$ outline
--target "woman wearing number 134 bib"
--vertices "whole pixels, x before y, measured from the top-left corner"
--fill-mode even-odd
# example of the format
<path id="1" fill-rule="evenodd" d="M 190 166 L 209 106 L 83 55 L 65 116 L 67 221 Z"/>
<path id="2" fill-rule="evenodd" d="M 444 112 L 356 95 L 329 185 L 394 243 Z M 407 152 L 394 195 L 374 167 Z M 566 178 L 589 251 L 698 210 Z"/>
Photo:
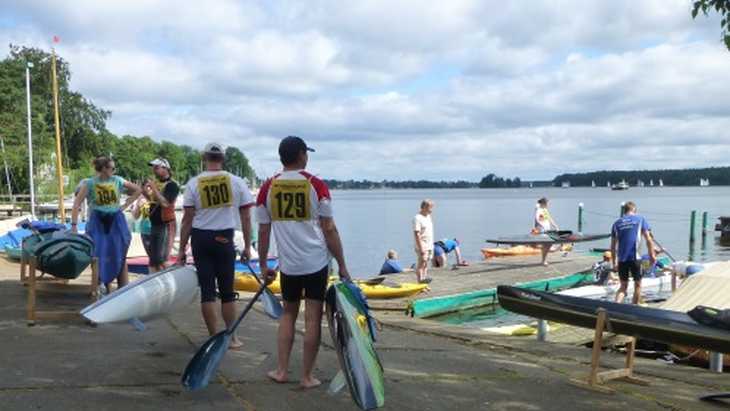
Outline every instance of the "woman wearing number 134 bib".
<path id="1" fill-rule="evenodd" d="M 135 201 L 141 192 L 140 187 L 115 175 L 115 164 L 112 159 L 104 156 L 99 156 L 93 162 L 97 175 L 86 180 L 81 186 L 75 199 L 72 214 L 72 231 L 76 231 L 79 210 L 84 199 L 88 199 L 91 214 L 86 227 L 86 232 L 94 241 L 94 256 L 98 259 L 99 273 L 101 282 L 104 286 L 102 293 L 109 292 L 112 281 L 116 279 L 120 288 L 128 283 L 127 273 L 125 269 L 127 251 L 131 240 L 131 236 L 123 212 L 127 207 Z M 125 204 L 120 206 L 121 193 L 126 189 L 128 196 Z"/>

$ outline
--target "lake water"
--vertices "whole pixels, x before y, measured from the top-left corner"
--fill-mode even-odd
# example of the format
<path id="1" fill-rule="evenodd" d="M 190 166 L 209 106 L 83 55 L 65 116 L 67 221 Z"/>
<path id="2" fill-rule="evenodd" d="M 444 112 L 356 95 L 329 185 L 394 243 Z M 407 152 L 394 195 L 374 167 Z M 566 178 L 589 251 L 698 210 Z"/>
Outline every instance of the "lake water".
<path id="1" fill-rule="evenodd" d="M 676 259 L 688 259 L 689 253 L 690 212 L 697 209 L 695 261 L 730 259 L 730 247 L 719 244 L 719 235 L 712 231 L 719 215 L 730 215 L 730 187 L 633 187 L 626 191 L 614 191 L 602 188 L 470 189 L 408 190 L 341 190 L 332 192 L 336 222 L 342 238 L 346 257 L 351 273 L 358 277 L 366 277 L 378 272 L 388 249 L 393 248 L 399 252 L 401 261 L 407 267 L 415 262 L 413 235 L 411 231 L 411 219 L 417 212 L 422 199 L 429 198 L 436 202 L 433 216 L 436 238 L 450 237 L 460 239 L 464 256 L 470 261 L 482 260 L 480 249 L 487 245 L 484 239 L 502 236 L 525 234 L 532 228 L 534 210 L 537 199 L 544 196 L 550 200 L 549 209 L 561 229 L 577 230 L 578 204 L 584 203 L 583 233 L 608 232 L 612 224 L 618 216 L 621 202 L 630 201 L 637 203 L 639 213 L 647 218 L 657 239 Z M 701 232 L 701 214 L 707 210 L 709 217 L 707 239 L 703 247 Z M 578 249 L 609 246 L 608 240 L 580 244 Z"/>

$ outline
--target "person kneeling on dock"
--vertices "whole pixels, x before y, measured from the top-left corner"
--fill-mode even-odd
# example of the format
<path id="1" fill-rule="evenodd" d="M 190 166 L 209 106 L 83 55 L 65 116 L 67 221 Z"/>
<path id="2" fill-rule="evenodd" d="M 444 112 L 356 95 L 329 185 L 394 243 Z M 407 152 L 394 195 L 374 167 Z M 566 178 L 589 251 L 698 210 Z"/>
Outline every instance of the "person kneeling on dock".
<path id="1" fill-rule="evenodd" d="M 620 287 L 616 295 L 615 302 L 623 302 L 628 287 L 629 273 L 634 278 L 634 292 L 632 303 L 638 304 L 641 294 L 641 281 L 642 277 L 641 258 L 639 251 L 641 238 L 643 237 L 647 246 L 650 264 L 654 265 L 656 261 L 656 256 L 648 222 L 643 217 L 636 214 L 636 205 L 629 201 L 624 206 L 624 215 L 614 223 L 611 232 L 611 242 L 612 264 L 619 274 L 620 282 Z"/>
<path id="2" fill-rule="evenodd" d="M 203 159 L 207 170 L 187 181 L 183 199 L 184 213 L 181 226 L 179 252 L 176 264 L 184 265 L 187 260 L 185 251 L 188 244 L 188 239 L 192 239 L 192 250 L 201 292 L 201 312 L 210 336 L 217 334 L 216 298 L 220 295 L 222 317 L 228 329 L 236 319 L 234 283 L 234 268 L 236 256 L 233 237 L 236 226 L 236 218 L 240 219 L 244 240 L 244 247 L 241 257 L 243 263 L 251 258 L 251 209 L 255 203 L 252 194 L 244 180 L 223 170 L 224 151 L 221 145 L 210 142 L 204 149 Z M 243 345 L 234 333 L 229 347 L 233 349 L 239 348 Z"/>
<path id="3" fill-rule="evenodd" d="M 433 261 L 432 262 L 433 267 L 446 267 L 448 260 L 448 254 L 454 251 L 456 258 L 456 266 L 466 266 L 470 265 L 463 259 L 460 249 L 460 242 L 456 239 L 442 239 L 434 243 Z"/>

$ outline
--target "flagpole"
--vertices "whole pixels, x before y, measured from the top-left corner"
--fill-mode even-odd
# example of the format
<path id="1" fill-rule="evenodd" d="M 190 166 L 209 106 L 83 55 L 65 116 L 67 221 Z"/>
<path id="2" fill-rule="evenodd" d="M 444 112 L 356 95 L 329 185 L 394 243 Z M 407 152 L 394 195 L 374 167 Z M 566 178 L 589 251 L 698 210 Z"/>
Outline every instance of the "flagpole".
<path id="1" fill-rule="evenodd" d="M 26 67 L 26 86 L 27 108 L 27 124 L 28 138 L 29 160 L 29 183 L 31 216 L 35 219 L 35 207 L 34 184 L 33 150 L 32 145 L 31 109 L 30 86 L 30 70 L 33 66 L 33 62 L 27 62 Z"/>
<path id="2" fill-rule="evenodd" d="M 63 185 L 63 171 L 61 151 L 61 143 L 58 92 L 58 87 L 56 65 L 56 56 L 55 51 L 52 47 L 52 77 L 54 100 L 54 113 L 55 123 L 56 145 L 56 165 L 58 184 L 58 203 L 60 219 L 62 223 L 65 223 L 64 190 Z M 53 42 L 57 41 L 55 37 Z"/>

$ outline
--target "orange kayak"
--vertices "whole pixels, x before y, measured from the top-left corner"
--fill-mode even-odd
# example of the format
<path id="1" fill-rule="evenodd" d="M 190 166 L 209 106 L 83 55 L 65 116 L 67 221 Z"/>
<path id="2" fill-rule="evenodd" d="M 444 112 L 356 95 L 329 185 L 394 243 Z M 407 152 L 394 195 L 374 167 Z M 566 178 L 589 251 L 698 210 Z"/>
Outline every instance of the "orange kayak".
<path id="1" fill-rule="evenodd" d="M 485 259 L 493 258 L 498 257 L 513 256 L 534 255 L 539 255 L 541 252 L 541 248 L 533 247 L 529 246 L 519 245 L 520 246 L 506 247 L 482 248 L 481 251 Z"/>

